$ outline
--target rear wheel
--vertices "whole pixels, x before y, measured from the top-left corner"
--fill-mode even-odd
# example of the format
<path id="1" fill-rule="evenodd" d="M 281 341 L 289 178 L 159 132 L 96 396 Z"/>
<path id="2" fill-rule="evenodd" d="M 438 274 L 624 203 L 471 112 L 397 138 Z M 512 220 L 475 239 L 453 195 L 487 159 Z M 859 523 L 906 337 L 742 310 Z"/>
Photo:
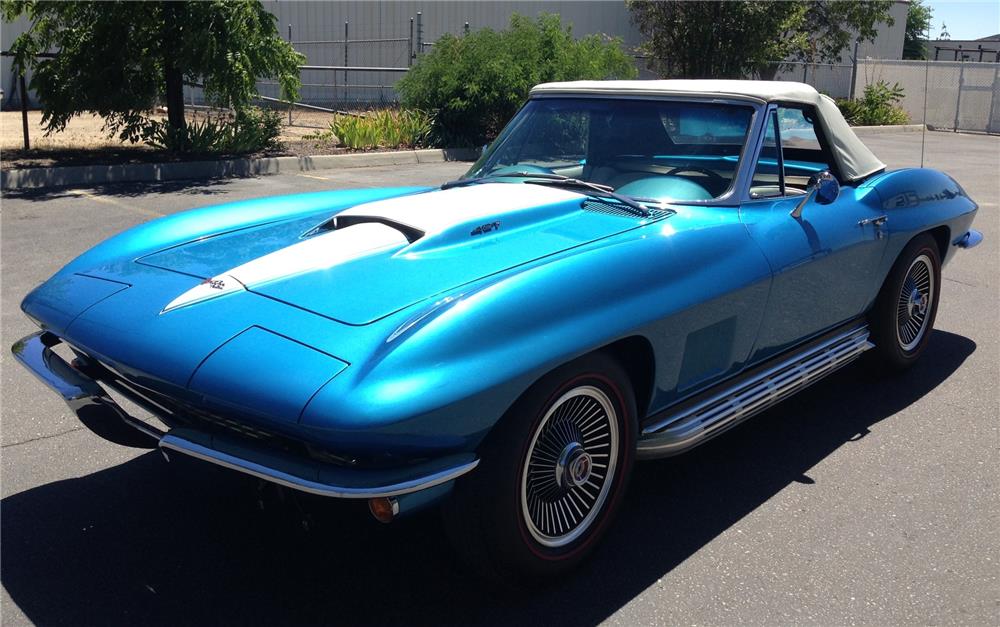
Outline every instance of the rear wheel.
<path id="1" fill-rule="evenodd" d="M 918 359 L 928 343 L 936 316 L 940 292 L 941 272 L 940 256 L 936 242 L 929 234 L 922 234 L 910 242 L 900 255 L 886 280 L 870 315 L 872 334 L 876 347 L 873 353 L 882 364 L 896 370 L 908 368 Z"/>
<path id="2" fill-rule="evenodd" d="M 634 458 L 636 430 L 635 404 L 630 382 L 618 364 L 604 355 L 591 355 L 560 368 L 543 378 L 513 405 L 482 448 L 480 468 L 461 480 L 445 510 L 447 526 L 458 549 L 476 570 L 492 578 L 504 580 L 547 577 L 564 571 L 579 563 L 596 545 L 620 504 Z"/>

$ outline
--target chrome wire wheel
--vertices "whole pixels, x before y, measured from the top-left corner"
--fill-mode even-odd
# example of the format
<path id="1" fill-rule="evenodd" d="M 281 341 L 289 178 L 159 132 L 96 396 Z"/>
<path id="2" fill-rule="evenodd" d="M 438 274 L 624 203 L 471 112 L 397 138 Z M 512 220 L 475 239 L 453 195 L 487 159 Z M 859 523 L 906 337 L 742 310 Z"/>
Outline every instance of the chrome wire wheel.
<path id="1" fill-rule="evenodd" d="M 528 449 L 522 472 L 520 501 L 522 517 L 531 536 L 544 547 L 555 548 L 564 547 L 581 537 L 595 522 L 608 498 L 618 464 L 619 446 L 619 418 L 615 406 L 605 392 L 594 386 L 579 386 L 565 393 L 550 406 L 536 430 Z"/>
<path id="2" fill-rule="evenodd" d="M 932 307 L 935 287 L 933 266 L 929 257 L 924 253 L 914 259 L 905 276 L 897 299 L 896 318 L 896 333 L 899 344 L 903 351 L 909 352 L 918 346 L 926 333 Z"/>

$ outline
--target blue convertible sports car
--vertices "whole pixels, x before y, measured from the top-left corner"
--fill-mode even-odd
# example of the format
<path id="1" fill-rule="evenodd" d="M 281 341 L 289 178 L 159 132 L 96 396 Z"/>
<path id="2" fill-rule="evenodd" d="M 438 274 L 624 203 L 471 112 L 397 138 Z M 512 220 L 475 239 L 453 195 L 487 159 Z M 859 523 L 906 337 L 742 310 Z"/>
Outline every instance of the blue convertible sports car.
<path id="1" fill-rule="evenodd" d="M 924 351 L 936 316 L 943 263 L 982 238 L 970 228 L 977 206 L 951 176 L 930 169 L 889 171 L 854 135 L 831 100 L 803 84 L 743 81 L 631 81 L 545 84 L 534 89 L 528 102 L 463 179 L 438 187 L 334 191 L 245 201 L 186 212 L 143 224 L 90 249 L 28 295 L 21 306 L 42 330 L 14 344 L 16 358 L 63 398 L 94 433 L 122 445 L 159 448 L 167 457 L 190 456 L 295 489 L 336 498 L 364 499 L 382 522 L 440 501 L 449 533 L 474 565 L 492 574 L 542 576 L 564 571 L 592 550 L 619 507 L 634 460 L 683 453 L 867 353 L 885 369 L 905 369 Z M 128 414 L 114 399 L 122 396 L 145 410 Z"/>

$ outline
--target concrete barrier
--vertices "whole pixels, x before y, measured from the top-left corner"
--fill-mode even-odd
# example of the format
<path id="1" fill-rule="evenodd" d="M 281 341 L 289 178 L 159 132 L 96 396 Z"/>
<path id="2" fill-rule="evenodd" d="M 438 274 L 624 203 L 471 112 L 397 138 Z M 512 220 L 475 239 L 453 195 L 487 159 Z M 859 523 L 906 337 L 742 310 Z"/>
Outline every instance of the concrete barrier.
<path id="1" fill-rule="evenodd" d="M 858 136 L 880 134 L 897 133 L 920 132 L 924 130 L 924 124 L 907 124 L 905 125 L 864 126 L 851 127 Z"/>
<path id="2" fill-rule="evenodd" d="M 0 188 L 7 190 L 48 187 L 85 186 L 127 182 L 150 182 L 185 179 L 203 179 L 254 176 L 282 173 L 377 166 L 407 165 L 448 161 L 470 161 L 479 157 L 478 149 L 430 149 L 384 152 L 359 153 L 298 157 L 244 158 L 203 161 L 50 167 L 44 168 L 11 169 L 0 172 Z"/>

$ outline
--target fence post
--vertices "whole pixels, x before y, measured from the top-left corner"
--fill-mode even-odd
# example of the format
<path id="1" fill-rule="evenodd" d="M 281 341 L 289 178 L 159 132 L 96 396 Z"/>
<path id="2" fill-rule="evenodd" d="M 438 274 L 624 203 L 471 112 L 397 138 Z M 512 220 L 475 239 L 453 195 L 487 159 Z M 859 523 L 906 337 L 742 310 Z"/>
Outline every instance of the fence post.
<path id="1" fill-rule="evenodd" d="M 858 51 L 859 43 L 856 39 L 854 46 L 852 60 L 851 81 L 849 91 L 849 99 L 853 100 L 856 95 L 856 87 L 858 64 Z"/>
<path id="2" fill-rule="evenodd" d="M 345 21 L 344 26 L 344 64 L 346 69 L 349 65 L 349 53 L 348 49 L 349 33 L 349 25 L 348 21 Z M 348 72 L 345 68 L 344 72 L 344 89 L 345 101 L 349 100 L 348 87 Z"/>
<path id="3" fill-rule="evenodd" d="M 423 39 L 422 16 L 422 12 L 418 11 L 417 14 L 417 41 L 416 52 L 419 56 L 423 51 Z"/>
<path id="4" fill-rule="evenodd" d="M 996 111 L 998 105 L 997 100 L 1000 95 L 1000 67 L 995 68 L 990 105 L 990 109 L 989 118 L 987 122 L 987 133 L 995 133 L 1000 132 L 1000 128 L 994 128 L 994 121 L 997 115 Z"/>
<path id="5" fill-rule="evenodd" d="M 293 105 L 290 101 L 289 103 L 288 112 L 288 125 L 290 126 L 292 125 Z M 291 46 L 292 42 L 292 25 L 289 23 L 287 28 L 288 32 L 288 41 Z M 279 97 L 280 95 L 280 87 L 279 89 Z"/>
<path id="6" fill-rule="evenodd" d="M 964 69 L 965 65 L 964 62 L 960 65 L 960 71 L 957 95 L 956 107 L 953 132 L 957 132 L 958 130 L 960 111 L 962 91 L 964 82 Z"/>
<path id="7" fill-rule="evenodd" d="M 26 87 L 26 82 L 22 71 L 19 75 L 19 86 L 22 116 L 23 144 L 25 150 L 30 150 L 28 114 L 28 93 Z"/>
<path id="8" fill-rule="evenodd" d="M 408 46 L 408 67 L 412 67 L 414 56 L 414 20 L 411 16 L 410 21 L 409 37 Z"/>

